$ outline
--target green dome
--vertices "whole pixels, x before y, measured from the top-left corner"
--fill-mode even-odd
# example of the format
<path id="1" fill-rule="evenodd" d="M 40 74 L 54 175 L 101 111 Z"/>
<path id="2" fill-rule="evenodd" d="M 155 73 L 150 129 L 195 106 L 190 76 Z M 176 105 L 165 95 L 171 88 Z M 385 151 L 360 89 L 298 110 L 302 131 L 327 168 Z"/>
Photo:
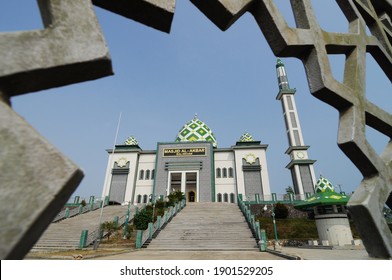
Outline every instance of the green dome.
<path id="1" fill-rule="evenodd" d="M 185 124 L 179 132 L 176 138 L 175 142 L 191 142 L 204 141 L 208 141 L 212 143 L 213 147 L 217 147 L 217 142 L 215 137 L 212 131 L 204 122 L 200 120 L 199 120 L 196 115 L 191 121 Z"/>
<path id="2" fill-rule="evenodd" d="M 127 139 L 124 143 L 124 145 L 138 145 L 138 141 L 132 136 L 128 138 Z"/>
<path id="3" fill-rule="evenodd" d="M 331 182 L 327 179 L 321 175 L 317 182 L 315 188 L 315 192 L 317 193 L 334 192 L 334 188 Z"/>
<path id="4" fill-rule="evenodd" d="M 239 142 L 254 142 L 254 140 L 252 136 L 253 135 L 251 135 L 247 132 L 246 132 L 240 137 Z"/>

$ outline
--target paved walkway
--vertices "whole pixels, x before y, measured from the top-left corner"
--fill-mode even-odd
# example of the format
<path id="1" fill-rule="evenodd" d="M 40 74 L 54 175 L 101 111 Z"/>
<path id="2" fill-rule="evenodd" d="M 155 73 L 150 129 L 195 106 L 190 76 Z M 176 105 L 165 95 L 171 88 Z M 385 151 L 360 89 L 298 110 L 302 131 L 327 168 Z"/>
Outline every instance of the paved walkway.
<path id="1" fill-rule="evenodd" d="M 326 249 L 306 248 L 284 247 L 281 250 L 282 253 L 286 255 L 296 256 L 301 259 L 308 260 L 371 260 L 371 259 L 365 249 Z"/>
<path id="2" fill-rule="evenodd" d="M 323 249 L 284 247 L 279 251 L 273 252 L 272 248 L 269 249 L 270 252 L 257 252 L 221 251 L 156 251 L 142 250 L 119 254 L 100 257 L 93 259 L 108 260 L 287 260 L 287 257 L 297 258 L 304 260 L 371 260 L 365 249 L 346 249 L 342 250 L 336 249 Z"/>
<path id="3" fill-rule="evenodd" d="M 285 260 L 285 258 L 272 254 L 264 252 L 250 251 L 243 252 L 235 251 L 158 251 L 141 250 L 127 253 L 101 257 L 95 258 L 93 259 L 106 260 Z"/>

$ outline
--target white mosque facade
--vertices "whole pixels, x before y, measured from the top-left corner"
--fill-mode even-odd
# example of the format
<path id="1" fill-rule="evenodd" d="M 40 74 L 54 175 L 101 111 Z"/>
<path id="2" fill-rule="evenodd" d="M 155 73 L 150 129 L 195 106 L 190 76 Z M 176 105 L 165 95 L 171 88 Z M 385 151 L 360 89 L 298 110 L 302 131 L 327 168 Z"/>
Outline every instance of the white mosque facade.
<path id="1" fill-rule="evenodd" d="M 108 162 L 102 196 L 107 197 L 114 203 L 146 203 L 152 200 L 164 199 L 170 193 L 176 191 L 182 191 L 185 195 L 187 202 L 217 202 L 236 203 L 238 195 L 242 194 L 244 200 L 258 201 L 262 197 L 271 195 L 266 156 L 267 145 L 254 140 L 250 134 L 244 133 L 234 146 L 227 148 L 218 148 L 216 139 L 210 128 L 202 121 L 196 117 L 182 127 L 174 142 L 157 142 L 157 149 L 145 151 L 140 148 L 135 138 L 131 137 L 122 145 L 116 145 L 114 149 L 107 150 L 108 154 Z"/>

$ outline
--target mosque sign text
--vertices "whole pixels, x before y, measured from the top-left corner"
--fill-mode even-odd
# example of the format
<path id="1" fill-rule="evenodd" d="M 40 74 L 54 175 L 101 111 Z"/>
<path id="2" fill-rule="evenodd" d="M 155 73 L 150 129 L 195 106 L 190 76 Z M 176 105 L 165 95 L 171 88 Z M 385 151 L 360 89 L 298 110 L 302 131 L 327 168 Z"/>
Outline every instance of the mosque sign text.
<path id="1" fill-rule="evenodd" d="M 188 156 L 205 156 L 206 154 L 206 149 L 202 147 L 203 148 L 190 148 L 172 149 L 168 148 L 163 150 L 163 156 L 166 157 Z"/>

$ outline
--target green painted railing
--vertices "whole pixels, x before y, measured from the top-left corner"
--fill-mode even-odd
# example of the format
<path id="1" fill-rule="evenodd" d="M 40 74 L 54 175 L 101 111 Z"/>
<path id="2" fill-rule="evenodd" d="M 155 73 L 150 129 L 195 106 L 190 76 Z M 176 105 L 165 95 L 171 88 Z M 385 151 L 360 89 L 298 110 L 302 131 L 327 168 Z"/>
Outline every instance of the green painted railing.
<path id="1" fill-rule="evenodd" d="M 103 204 L 105 200 L 105 207 L 107 204 L 106 202 L 108 198 L 109 197 L 105 197 L 105 199 L 96 201 L 94 196 L 90 196 L 89 203 L 84 206 L 82 206 L 79 202 L 79 196 L 75 197 L 75 198 L 73 203 L 69 203 L 65 204 L 66 208 L 58 213 L 52 222 L 57 222 L 63 219 L 70 218 L 79 214 L 85 213 L 91 211 L 93 211 L 102 207 L 102 202 Z M 72 209 L 69 208 L 72 207 Z"/>
<path id="2" fill-rule="evenodd" d="M 249 203 L 245 203 L 242 199 L 242 195 L 238 195 L 238 205 L 246 220 L 249 226 L 249 227 L 254 235 L 256 242 L 258 245 L 260 251 L 266 251 L 266 236 L 265 231 L 261 229 L 259 222 L 255 220 L 255 216 L 251 214 L 250 208 L 249 207 Z"/>
<path id="3" fill-rule="evenodd" d="M 123 216 L 114 216 L 113 218 L 113 222 L 117 225 L 115 226 L 120 227 L 124 225 L 124 237 L 126 234 L 126 226 L 133 221 L 134 216 L 138 211 L 139 210 L 137 206 L 135 206 L 133 210 L 130 208 L 126 212 Z M 83 241 L 84 247 L 86 247 L 94 243 L 94 244 L 99 243 L 102 238 L 106 236 L 107 232 L 103 231 L 102 230 L 97 228 L 96 230 L 92 231 L 89 233 L 87 233 L 86 240 L 84 243 Z M 80 243 L 82 244 L 82 240 Z"/>
<path id="4" fill-rule="evenodd" d="M 184 200 L 179 203 L 177 203 L 173 206 L 169 207 L 164 213 L 162 216 L 158 216 L 156 221 L 154 222 L 156 223 L 149 223 L 148 228 L 145 230 L 137 230 L 135 245 L 136 249 L 140 249 L 147 241 L 151 240 L 156 232 L 162 228 L 165 224 L 169 223 L 172 218 L 186 206 L 185 200 Z"/>

